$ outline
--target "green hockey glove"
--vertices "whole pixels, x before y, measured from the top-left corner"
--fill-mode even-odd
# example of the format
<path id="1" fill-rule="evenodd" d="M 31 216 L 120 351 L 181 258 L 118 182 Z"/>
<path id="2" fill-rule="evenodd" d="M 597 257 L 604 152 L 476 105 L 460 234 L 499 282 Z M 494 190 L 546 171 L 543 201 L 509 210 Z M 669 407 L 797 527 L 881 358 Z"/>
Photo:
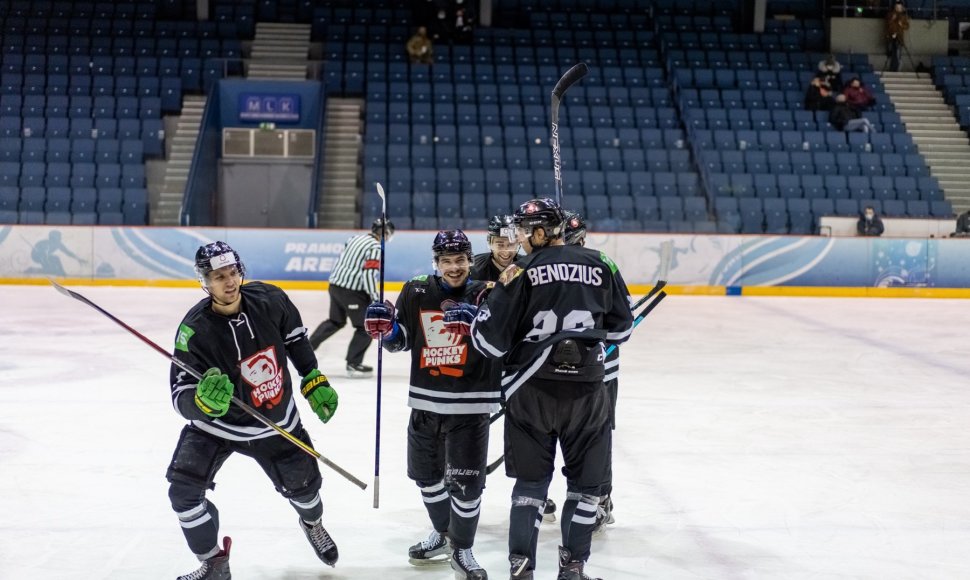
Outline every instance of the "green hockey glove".
<path id="1" fill-rule="evenodd" d="M 199 409 L 212 418 L 221 417 L 227 413 L 234 390 L 234 386 L 227 375 L 221 373 L 218 368 L 210 368 L 204 374 L 196 389 L 195 402 Z"/>
<path id="2" fill-rule="evenodd" d="M 319 370 L 314 369 L 304 377 L 301 383 L 301 392 L 305 398 L 309 401 L 311 408 L 323 423 L 327 423 L 332 417 L 336 411 L 338 404 L 338 396 L 336 392 L 330 385 L 326 376 L 322 374 Z"/>

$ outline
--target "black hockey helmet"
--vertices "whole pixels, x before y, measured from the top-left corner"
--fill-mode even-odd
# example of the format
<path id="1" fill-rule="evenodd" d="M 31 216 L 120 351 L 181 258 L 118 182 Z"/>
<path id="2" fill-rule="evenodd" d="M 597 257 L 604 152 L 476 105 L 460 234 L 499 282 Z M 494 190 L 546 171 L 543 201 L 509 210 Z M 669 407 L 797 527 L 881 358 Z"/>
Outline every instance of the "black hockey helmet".
<path id="1" fill-rule="evenodd" d="M 207 275 L 214 270 L 227 266 L 236 265 L 241 277 L 245 278 L 246 269 L 237 252 L 225 242 L 217 241 L 199 247 L 195 256 L 195 270 L 201 285 L 205 288 Z"/>
<path id="2" fill-rule="evenodd" d="M 493 237 L 503 236 L 508 237 L 502 230 L 512 226 L 512 216 L 508 215 L 494 215 L 489 219 L 488 226 L 488 236 Z"/>
<path id="3" fill-rule="evenodd" d="M 571 211 L 565 211 L 565 225 L 564 242 L 568 245 L 582 245 L 587 233 L 586 224 L 585 220 L 582 215 L 577 212 Z"/>
<path id="4" fill-rule="evenodd" d="M 565 218 L 562 210 L 558 203 L 548 198 L 540 198 L 528 201 L 522 204 L 513 215 L 513 222 L 516 226 L 530 231 L 535 228 L 542 227 L 548 239 L 555 239 L 563 236 Z"/>
<path id="5" fill-rule="evenodd" d="M 386 220 L 386 227 L 384 218 L 377 217 L 372 224 L 371 230 L 374 235 L 380 237 L 382 228 L 384 226 L 385 237 L 388 238 L 392 237 L 395 231 L 394 223 L 390 220 Z"/>
<path id="6" fill-rule="evenodd" d="M 436 261 L 441 255 L 456 254 L 466 254 L 472 260 L 472 246 L 470 241 L 462 230 L 457 229 L 455 230 L 445 230 L 439 231 L 435 237 L 432 245 L 433 255 Z"/>

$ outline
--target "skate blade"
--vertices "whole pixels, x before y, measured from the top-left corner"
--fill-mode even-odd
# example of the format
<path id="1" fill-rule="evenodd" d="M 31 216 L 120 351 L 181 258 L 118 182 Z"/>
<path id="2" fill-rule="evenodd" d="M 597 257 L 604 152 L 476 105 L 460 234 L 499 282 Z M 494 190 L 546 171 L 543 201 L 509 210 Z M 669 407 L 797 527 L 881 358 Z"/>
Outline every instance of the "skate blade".
<path id="1" fill-rule="evenodd" d="M 414 566 L 419 567 L 439 566 L 442 564 L 450 564 L 451 559 L 450 555 L 445 555 L 443 554 L 438 557 L 419 559 L 409 558 L 409 563 Z"/>
<path id="2" fill-rule="evenodd" d="M 353 379 L 364 379 L 373 377 L 373 372 L 347 371 L 347 377 Z"/>
<path id="3" fill-rule="evenodd" d="M 548 523 L 556 522 L 557 520 L 555 513 L 549 513 L 547 514 L 543 514 L 542 519 L 545 522 L 550 522 Z"/>

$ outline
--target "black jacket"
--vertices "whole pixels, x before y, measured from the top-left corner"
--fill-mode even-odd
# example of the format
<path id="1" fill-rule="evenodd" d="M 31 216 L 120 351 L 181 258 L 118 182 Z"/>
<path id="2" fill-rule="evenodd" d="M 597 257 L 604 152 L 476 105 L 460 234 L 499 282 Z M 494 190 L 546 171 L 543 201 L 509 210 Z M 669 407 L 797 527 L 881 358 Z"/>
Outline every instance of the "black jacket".
<path id="1" fill-rule="evenodd" d="M 829 121 L 832 126 L 841 131 L 844 130 L 849 121 L 855 119 L 859 118 L 863 115 L 844 102 L 840 102 L 836 101 L 832 106 L 829 115 Z"/>
<path id="2" fill-rule="evenodd" d="M 881 219 L 878 215 L 875 215 L 871 221 L 866 219 L 864 215 L 861 215 L 857 223 L 857 231 L 860 236 L 881 236 L 884 231 L 884 225 Z"/>
<path id="3" fill-rule="evenodd" d="M 317 367 L 317 360 L 308 340 L 299 312 L 281 288 L 260 282 L 251 282 L 241 286 L 241 311 L 235 316 L 225 316 L 212 311 L 212 299 L 208 297 L 198 303 L 186 314 L 176 334 L 174 356 L 200 373 L 214 366 L 227 374 L 235 385 L 235 396 L 286 430 L 291 431 L 298 425 L 300 417 L 292 397 L 293 389 L 287 362 L 288 357 L 302 377 Z M 225 416 L 215 419 L 209 418 L 195 405 L 194 398 L 198 380 L 172 363 L 170 373 L 171 395 L 176 410 L 198 428 L 224 438 L 239 441 L 257 439 L 273 435 L 275 431 L 263 425 L 233 404 Z"/>

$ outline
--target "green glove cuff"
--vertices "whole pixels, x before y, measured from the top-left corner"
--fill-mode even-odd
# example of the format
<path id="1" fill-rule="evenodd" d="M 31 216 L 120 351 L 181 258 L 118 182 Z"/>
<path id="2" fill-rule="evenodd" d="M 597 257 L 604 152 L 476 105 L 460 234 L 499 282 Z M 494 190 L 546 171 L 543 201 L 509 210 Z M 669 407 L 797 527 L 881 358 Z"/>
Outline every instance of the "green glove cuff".
<path id="1" fill-rule="evenodd" d="M 330 385 L 326 376 L 322 374 L 319 370 L 315 369 L 304 377 L 301 383 L 301 392 L 310 404 L 311 408 L 318 416 L 322 422 L 327 423 L 336 411 L 338 404 L 338 396 L 336 392 Z"/>

